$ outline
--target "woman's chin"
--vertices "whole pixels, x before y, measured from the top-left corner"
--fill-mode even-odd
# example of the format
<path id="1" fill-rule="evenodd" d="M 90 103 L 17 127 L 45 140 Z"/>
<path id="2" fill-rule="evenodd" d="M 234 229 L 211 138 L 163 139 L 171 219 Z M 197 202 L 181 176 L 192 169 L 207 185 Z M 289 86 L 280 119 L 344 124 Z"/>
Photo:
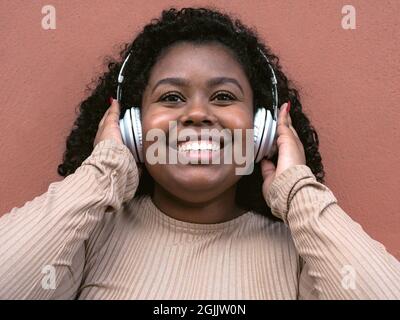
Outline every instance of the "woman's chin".
<path id="1" fill-rule="evenodd" d="M 230 166 L 212 165 L 196 165 L 190 164 L 188 165 L 179 165 L 171 171 L 169 175 L 171 183 L 182 189 L 190 191 L 208 191 L 211 189 L 219 189 L 230 180 L 234 179 L 234 168 L 230 168 Z"/>

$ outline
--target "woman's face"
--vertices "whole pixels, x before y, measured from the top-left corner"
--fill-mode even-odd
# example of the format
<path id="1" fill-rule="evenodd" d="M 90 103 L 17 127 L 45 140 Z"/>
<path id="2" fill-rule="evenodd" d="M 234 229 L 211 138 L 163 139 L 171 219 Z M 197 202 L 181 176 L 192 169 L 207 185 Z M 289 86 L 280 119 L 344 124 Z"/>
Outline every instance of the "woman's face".
<path id="1" fill-rule="evenodd" d="M 202 129 L 228 130 L 233 133 L 233 129 L 253 129 L 253 121 L 252 90 L 244 71 L 229 49 L 218 43 L 196 44 L 185 42 L 180 42 L 167 49 L 152 68 L 148 82 L 143 95 L 141 113 L 143 136 L 143 150 L 145 155 L 148 148 L 155 141 L 146 141 L 145 137 L 150 130 L 156 128 L 161 129 L 166 135 L 168 153 L 169 126 L 170 122 L 176 124 L 176 131 L 178 135 L 184 129 L 191 129 L 200 135 Z M 214 198 L 235 185 L 241 176 L 236 174 L 235 170 L 238 166 L 235 162 L 224 164 L 223 157 L 220 164 L 179 164 L 149 164 L 145 156 L 145 166 L 157 184 L 177 198 L 193 203 L 206 201 Z M 229 81 L 209 81 L 217 78 L 229 78 Z M 179 78 L 179 80 L 169 80 L 160 81 L 169 78 Z"/>

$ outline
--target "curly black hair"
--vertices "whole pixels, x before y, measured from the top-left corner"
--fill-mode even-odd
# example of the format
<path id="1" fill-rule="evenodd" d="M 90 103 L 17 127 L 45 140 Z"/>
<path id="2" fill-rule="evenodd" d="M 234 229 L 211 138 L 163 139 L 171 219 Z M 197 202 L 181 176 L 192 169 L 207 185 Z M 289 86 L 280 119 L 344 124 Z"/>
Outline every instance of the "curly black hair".
<path id="1" fill-rule="evenodd" d="M 259 47 L 268 58 L 276 74 L 278 85 L 278 96 L 279 106 L 290 99 L 291 105 L 290 113 L 293 124 L 305 149 L 306 162 L 319 182 L 324 183 L 324 172 L 319 149 L 318 135 L 303 111 L 298 92 L 282 71 L 278 57 L 272 53 L 270 48 L 261 42 L 256 30 L 246 26 L 233 15 L 211 7 L 201 8 L 187 8 L 177 9 L 172 7 L 162 11 L 160 18 L 151 20 L 130 43 L 126 43 L 120 47 L 119 62 L 108 55 L 104 61 L 109 70 L 87 87 L 91 93 L 79 106 L 80 112 L 67 139 L 63 162 L 58 167 L 58 174 L 65 177 L 73 173 L 92 152 L 98 125 L 109 105 L 109 97 L 116 95 L 117 79 L 122 63 L 130 51 L 135 59 L 130 59 L 125 69 L 124 94 L 121 103 L 121 118 L 124 114 L 126 109 L 134 105 L 141 106 L 142 94 L 147 84 L 151 69 L 164 50 L 177 42 L 205 43 L 217 41 L 233 51 L 247 76 L 253 91 L 253 106 L 272 106 L 270 82 L 270 71 L 265 60 L 258 50 Z M 237 184 L 236 201 L 239 206 L 274 219 L 262 195 L 262 179 L 260 163 L 256 163 L 252 174 L 242 177 Z M 146 194 L 152 195 L 155 182 L 143 165 L 143 171 L 135 197 Z M 271 159 L 276 166 L 278 154 Z"/>

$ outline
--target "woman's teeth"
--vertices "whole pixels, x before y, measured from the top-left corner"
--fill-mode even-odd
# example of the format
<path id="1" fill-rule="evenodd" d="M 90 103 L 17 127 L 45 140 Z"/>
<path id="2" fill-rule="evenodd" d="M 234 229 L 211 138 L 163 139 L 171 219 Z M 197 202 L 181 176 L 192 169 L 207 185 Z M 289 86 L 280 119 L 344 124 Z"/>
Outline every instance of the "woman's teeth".
<path id="1" fill-rule="evenodd" d="M 194 151 L 203 150 L 207 150 L 216 151 L 220 150 L 220 146 L 218 143 L 205 141 L 200 141 L 202 142 L 188 142 L 178 145 L 178 151 L 181 152 Z"/>

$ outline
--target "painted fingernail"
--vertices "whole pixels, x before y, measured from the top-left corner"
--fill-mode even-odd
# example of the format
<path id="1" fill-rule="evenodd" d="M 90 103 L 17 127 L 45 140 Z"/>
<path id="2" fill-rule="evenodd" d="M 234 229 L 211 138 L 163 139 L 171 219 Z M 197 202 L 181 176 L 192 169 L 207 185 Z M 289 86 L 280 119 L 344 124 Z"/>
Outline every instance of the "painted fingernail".
<path id="1" fill-rule="evenodd" d="M 109 99 L 109 103 L 112 104 L 113 100 L 113 97 L 110 97 Z"/>
<path id="2" fill-rule="evenodd" d="M 287 107 L 287 113 L 291 112 L 290 111 L 291 104 L 290 100 L 286 103 L 288 104 Z"/>

